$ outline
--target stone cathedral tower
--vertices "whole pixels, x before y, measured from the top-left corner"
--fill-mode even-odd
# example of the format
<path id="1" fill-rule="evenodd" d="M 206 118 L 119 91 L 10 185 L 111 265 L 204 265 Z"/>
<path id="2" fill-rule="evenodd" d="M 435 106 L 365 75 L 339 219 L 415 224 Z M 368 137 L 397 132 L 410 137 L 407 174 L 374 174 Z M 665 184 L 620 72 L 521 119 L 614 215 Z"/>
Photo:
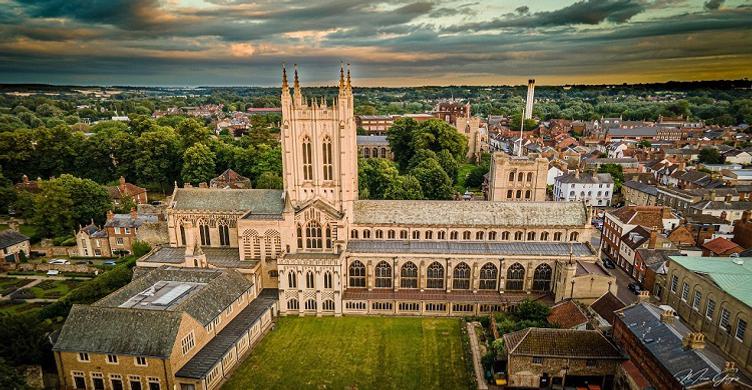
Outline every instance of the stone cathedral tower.
<path id="1" fill-rule="evenodd" d="M 353 97 L 349 66 L 346 77 L 344 67 L 340 69 L 338 97 L 330 103 L 324 99 L 309 99 L 302 96 L 298 75 L 297 66 L 295 66 L 293 86 L 293 93 L 290 94 L 286 71 L 283 66 L 281 99 L 282 113 L 281 137 L 283 154 L 283 174 L 284 186 L 293 207 L 297 208 L 314 199 L 322 200 L 347 217 L 352 217 L 353 201 L 358 199 L 356 127 L 354 116 Z"/>

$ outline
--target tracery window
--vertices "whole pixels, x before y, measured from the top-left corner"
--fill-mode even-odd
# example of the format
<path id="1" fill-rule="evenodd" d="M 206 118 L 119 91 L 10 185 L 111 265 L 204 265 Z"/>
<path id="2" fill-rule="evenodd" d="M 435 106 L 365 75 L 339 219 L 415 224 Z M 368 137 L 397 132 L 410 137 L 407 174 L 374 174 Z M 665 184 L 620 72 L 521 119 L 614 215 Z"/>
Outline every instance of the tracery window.
<path id="1" fill-rule="evenodd" d="M 525 270 L 523 266 L 519 263 L 515 263 L 507 269 L 507 276 L 505 290 L 523 290 L 524 286 L 524 280 Z"/>
<path id="2" fill-rule="evenodd" d="M 444 288 L 444 267 L 437 262 L 433 262 L 427 269 L 427 288 L 440 289 Z"/>
<path id="3" fill-rule="evenodd" d="M 203 246 L 210 246 L 211 244 L 210 232 L 208 224 L 201 224 L 199 226 L 200 238 L 202 247 Z"/>
<path id="4" fill-rule="evenodd" d="M 366 287 L 366 270 L 364 265 L 360 261 L 356 260 L 351 263 L 349 270 L 349 287 Z"/>
<path id="5" fill-rule="evenodd" d="M 454 267 L 453 274 L 453 289 L 470 289 L 470 280 L 471 268 L 465 263 L 463 262 Z"/>
<path id="6" fill-rule="evenodd" d="M 388 288 L 392 287 L 392 269 L 390 265 L 384 261 L 380 261 L 376 266 L 375 271 L 375 286 L 378 288 Z"/>
<path id="7" fill-rule="evenodd" d="M 327 135 L 324 140 L 322 147 L 323 165 L 323 180 L 333 180 L 333 175 L 332 152 L 332 144 L 330 139 Z"/>
<path id="8" fill-rule="evenodd" d="M 407 262 L 401 267 L 400 288 L 418 288 L 418 269 L 416 265 L 411 262 Z"/>
<path id="9" fill-rule="evenodd" d="M 321 225 L 316 221 L 309 221 L 306 226 L 306 247 L 313 249 L 322 248 L 322 232 Z"/>
<path id="10" fill-rule="evenodd" d="M 304 180 L 313 180 L 312 158 L 312 150 L 310 138 L 306 136 L 303 140 L 302 149 L 303 172 Z"/>
<path id="11" fill-rule="evenodd" d="M 498 269 L 494 264 L 488 263 L 481 268 L 480 273 L 479 288 L 486 290 L 496 290 L 496 284 L 498 276 Z"/>
<path id="12" fill-rule="evenodd" d="M 534 272 L 532 289 L 535 291 L 549 291 L 551 286 L 552 274 L 552 268 L 547 264 L 543 263 L 536 268 Z"/>

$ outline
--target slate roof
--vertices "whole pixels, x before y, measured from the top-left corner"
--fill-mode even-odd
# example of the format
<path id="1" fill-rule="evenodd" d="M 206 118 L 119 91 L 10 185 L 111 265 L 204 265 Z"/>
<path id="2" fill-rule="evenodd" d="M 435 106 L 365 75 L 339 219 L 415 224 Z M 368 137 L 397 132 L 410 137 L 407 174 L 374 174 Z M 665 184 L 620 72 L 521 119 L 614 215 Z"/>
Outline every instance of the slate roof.
<path id="1" fill-rule="evenodd" d="M 0 233 L 0 248 L 6 248 L 19 243 L 29 240 L 29 237 L 22 234 L 13 230 L 6 230 L 1 232 Z"/>
<path id="2" fill-rule="evenodd" d="M 637 226 L 621 236 L 621 240 L 629 247 L 634 250 L 640 246 L 644 243 L 649 240 L 650 236 L 650 232 L 641 226 Z"/>
<path id="3" fill-rule="evenodd" d="M 748 201 L 733 201 L 729 202 L 717 201 L 700 201 L 690 206 L 690 208 L 695 209 L 703 210 L 707 209 L 712 210 L 739 210 L 743 211 L 748 210 L 752 210 L 752 202 Z"/>
<path id="4" fill-rule="evenodd" d="M 614 183 L 613 179 L 610 174 L 604 173 L 600 173 L 584 172 L 580 174 L 572 173 L 564 174 L 555 178 L 555 181 L 558 181 L 562 183 L 591 184 L 612 184 Z"/>
<path id="5" fill-rule="evenodd" d="M 357 145 L 378 145 L 380 146 L 389 145 L 388 141 L 386 136 L 376 136 L 362 135 L 357 137 Z"/>
<path id="6" fill-rule="evenodd" d="M 468 254 L 491 255 L 535 255 L 568 256 L 571 248 L 573 256 L 580 257 L 594 255 L 593 251 L 584 243 L 575 243 L 535 242 L 499 242 L 477 241 L 421 241 L 399 240 L 348 240 L 347 251 L 353 253 L 412 253 L 435 254 Z"/>
<path id="7" fill-rule="evenodd" d="M 571 300 L 565 300 L 553 306 L 547 319 L 548 323 L 559 325 L 561 328 L 566 329 L 573 328 L 588 322 L 588 318 L 579 307 L 576 303 Z"/>
<path id="8" fill-rule="evenodd" d="M 137 228 L 146 223 L 155 223 L 159 220 L 157 215 L 138 215 L 135 219 L 129 214 L 113 214 L 112 219 L 107 221 L 104 226 L 107 227 L 120 227 Z"/>
<path id="9" fill-rule="evenodd" d="M 145 356 L 166 357 L 170 355 L 179 329 L 182 314 L 178 312 L 127 309 L 114 307 L 100 307 L 85 305 L 73 305 L 70 312 L 53 348 L 54 351 L 81 351 Z"/>
<path id="10" fill-rule="evenodd" d="M 618 127 L 620 128 L 615 128 L 609 129 L 608 134 L 614 137 L 625 136 L 656 136 L 659 129 L 658 127 L 642 127 L 624 128 Z"/>
<path id="11" fill-rule="evenodd" d="M 733 296 L 748 306 L 752 307 L 752 257 L 741 257 L 737 258 L 717 257 L 683 256 L 670 256 L 671 261 L 705 277 L 714 282 L 720 289 Z"/>
<path id="12" fill-rule="evenodd" d="M 264 289 L 255 299 L 228 324 L 192 358 L 178 370 L 175 377 L 186 378 L 195 378 L 200 379 L 205 377 L 211 370 L 244 334 L 258 322 L 263 314 L 274 304 L 278 296 L 278 290 Z"/>
<path id="13" fill-rule="evenodd" d="M 359 200 L 354 202 L 354 224 L 381 225 L 414 225 L 491 226 L 523 226 L 530 227 L 581 226 L 589 223 L 587 209 L 582 203 L 576 202 L 492 202 L 413 200 Z"/>
<path id="14" fill-rule="evenodd" d="M 695 375 L 682 384 L 684 388 L 698 383 L 688 381 L 703 378 L 711 378 L 722 370 L 724 363 L 724 359 L 717 355 L 710 352 L 706 349 L 699 350 L 695 349 L 684 349 L 682 342 L 682 337 L 691 331 L 676 318 L 671 325 L 660 320 L 661 309 L 652 304 L 645 302 L 640 302 L 621 311 L 623 315 L 620 319 L 648 352 L 652 354 L 661 365 L 669 372 L 674 374 L 684 371 L 700 372 L 707 369 L 707 374 L 701 376 Z"/>
<path id="15" fill-rule="evenodd" d="M 173 201 L 170 207 L 176 210 L 195 210 L 233 212 L 243 212 L 250 211 L 255 214 L 281 214 L 284 208 L 284 194 L 283 190 L 261 189 L 232 189 L 176 188 Z"/>
<path id="16" fill-rule="evenodd" d="M 646 193 L 650 195 L 657 196 L 657 187 L 653 185 L 646 184 L 638 181 L 629 180 L 622 185 L 625 187 L 631 188 L 638 191 Z"/>
<path id="17" fill-rule="evenodd" d="M 212 265 L 221 268 L 252 268 L 257 262 L 256 260 L 248 261 L 241 261 L 238 248 L 220 247 L 200 247 L 206 257 L 207 262 Z M 185 259 L 185 247 L 173 247 L 163 246 L 158 248 L 141 258 L 138 262 L 145 263 L 172 264 L 182 264 Z"/>
<path id="18" fill-rule="evenodd" d="M 527 329 L 503 335 L 507 352 L 511 356 L 532 356 L 607 360 L 621 360 L 625 358 L 615 346 L 605 338 L 601 332 L 593 330 L 578 330 L 543 328 L 527 328 Z"/>
<path id="19" fill-rule="evenodd" d="M 594 311 L 610 324 L 613 325 L 614 319 L 616 315 L 614 312 L 625 307 L 625 305 L 617 296 L 610 292 L 607 292 L 589 306 Z"/>

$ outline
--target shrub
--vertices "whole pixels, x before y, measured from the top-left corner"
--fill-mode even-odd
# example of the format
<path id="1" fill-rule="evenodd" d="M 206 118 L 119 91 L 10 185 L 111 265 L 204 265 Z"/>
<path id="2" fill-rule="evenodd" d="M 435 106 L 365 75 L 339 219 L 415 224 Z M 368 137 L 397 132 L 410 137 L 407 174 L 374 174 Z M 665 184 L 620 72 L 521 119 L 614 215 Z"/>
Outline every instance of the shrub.
<path id="1" fill-rule="evenodd" d="M 139 258 L 143 256 L 151 251 L 151 245 L 146 242 L 140 240 L 136 240 L 132 245 L 132 254 L 137 258 Z"/>

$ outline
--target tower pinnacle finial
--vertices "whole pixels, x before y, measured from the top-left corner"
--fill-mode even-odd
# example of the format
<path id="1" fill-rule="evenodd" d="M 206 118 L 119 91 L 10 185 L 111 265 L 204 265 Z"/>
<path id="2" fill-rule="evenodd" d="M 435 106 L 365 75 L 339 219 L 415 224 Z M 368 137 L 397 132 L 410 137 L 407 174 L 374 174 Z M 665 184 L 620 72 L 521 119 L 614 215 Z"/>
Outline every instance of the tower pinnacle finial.
<path id="1" fill-rule="evenodd" d="M 283 92 L 286 91 L 289 93 L 289 88 L 286 71 L 286 65 L 283 61 L 282 68 L 282 84 Z"/>
<path id="2" fill-rule="evenodd" d="M 300 87 L 299 84 L 298 73 L 298 69 L 297 64 L 294 64 L 294 87 L 297 91 Z"/>
<path id="3" fill-rule="evenodd" d="M 351 90 L 351 80 L 350 67 L 350 63 L 348 63 L 347 66 L 347 71 L 346 86 L 348 90 Z"/>
<path id="4" fill-rule="evenodd" d="M 341 60 L 340 72 L 339 83 L 339 87 L 340 91 L 342 91 L 344 87 L 345 83 L 344 76 L 344 64 Z"/>

